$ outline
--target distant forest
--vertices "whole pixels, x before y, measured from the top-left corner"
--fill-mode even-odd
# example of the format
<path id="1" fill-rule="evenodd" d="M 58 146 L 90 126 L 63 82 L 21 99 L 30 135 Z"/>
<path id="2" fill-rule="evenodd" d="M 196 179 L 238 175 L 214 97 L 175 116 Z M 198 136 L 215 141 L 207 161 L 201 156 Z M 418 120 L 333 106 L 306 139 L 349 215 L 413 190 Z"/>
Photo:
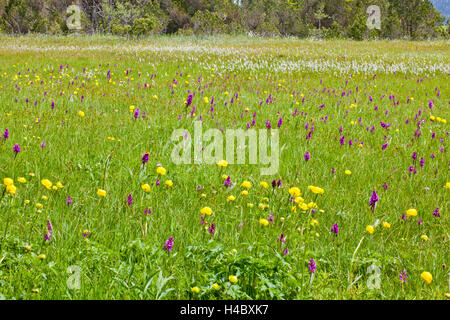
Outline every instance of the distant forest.
<path id="1" fill-rule="evenodd" d="M 113 34 L 127 36 L 138 36 L 154 34 L 184 34 L 188 35 L 237 34 L 249 34 L 261 36 L 279 36 L 312 37 L 329 39 L 333 38 L 370 39 L 420 39 L 449 38 L 449 29 L 446 24 L 450 11 L 449 0 L 77 0 L 0 0 L 0 33 L 19 34 L 33 33 L 66 34 L 74 32 L 92 34 Z M 81 9 L 76 29 L 71 24 L 75 16 L 73 12 L 68 12 L 67 8 L 72 5 L 77 5 Z M 378 20 L 378 15 L 380 21 L 379 28 L 368 27 L 368 19 L 372 24 Z M 367 10 L 372 4 L 381 8 L 379 13 Z"/>

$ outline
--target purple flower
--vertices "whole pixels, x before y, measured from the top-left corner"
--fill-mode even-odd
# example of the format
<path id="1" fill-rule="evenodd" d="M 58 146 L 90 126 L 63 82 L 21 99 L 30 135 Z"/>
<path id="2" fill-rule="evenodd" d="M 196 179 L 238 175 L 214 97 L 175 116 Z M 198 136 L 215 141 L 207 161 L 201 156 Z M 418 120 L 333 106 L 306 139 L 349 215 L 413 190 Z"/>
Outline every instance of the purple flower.
<path id="1" fill-rule="evenodd" d="M 228 176 L 224 183 L 224 186 L 227 187 L 231 184 L 231 180 L 230 176 Z"/>
<path id="2" fill-rule="evenodd" d="M 310 159 L 310 153 L 307 151 L 304 156 L 305 161 L 311 160 Z"/>
<path id="3" fill-rule="evenodd" d="M 423 157 L 422 157 L 420 161 L 420 166 L 423 167 L 424 167 L 424 165 L 425 161 Z"/>
<path id="4" fill-rule="evenodd" d="M 46 235 L 44 232 L 44 241 L 49 241 L 51 240 L 52 232 L 52 225 L 50 221 L 48 219 L 47 224 L 47 229 L 48 233 Z"/>
<path id="5" fill-rule="evenodd" d="M 143 165 L 146 165 L 144 164 L 148 163 L 149 159 L 149 153 L 147 152 L 145 153 L 143 154 L 145 155 L 143 155 L 141 160 Z"/>
<path id="6" fill-rule="evenodd" d="M 127 198 L 127 202 L 128 206 L 132 206 L 133 202 L 132 196 L 130 192 Z"/>
<path id="7" fill-rule="evenodd" d="M 420 219 L 419 218 L 417 222 L 420 227 L 423 223 L 424 222 Z"/>
<path id="8" fill-rule="evenodd" d="M 192 104 L 193 96 L 192 94 L 189 94 L 186 101 L 186 107 L 188 107 Z"/>
<path id="9" fill-rule="evenodd" d="M 208 231 L 211 235 L 212 236 L 214 236 L 215 230 L 216 229 L 214 224 L 211 224 L 211 225 Z"/>
<path id="10" fill-rule="evenodd" d="M 72 204 L 72 200 L 70 194 L 66 200 L 66 202 L 69 206 L 70 205 Z"/>
<path id="11" fill-rule="evenodd" d="M 282 116 L 278 121 L 277 126 L 280 128 L 282 125 L 283 121 Z"/>
<path id="12" fill-rule="evenodd" d="M 9 131 L 7 127 L 4 132 L 3 137 L 5 140 L 9 138 Z"/>
<path id="13" fill-rule="evenodd" d="M 17 144 L 15 144 L 13 148 L 13 150 L 16 154 L 20 152 L 21 152 L 20 146 Z"/>
<path id="14" fill-rule="evenodd" d="M 271 129 L 271 125 L 269 120 L 267 119 L 265 123 L 266 123 L 266 127 L 267 129 Z"/>
<path id="15" fill-rule="evenodd" d="M 417 154 L 415 151 L 412 156 L 412 160 L 413 158 L 414 162 L 417 158 Z"/>
<path id="16" fill-rule="evenodd" d="M 283 233 L 282 233 L 278 239 L 277 237 L 277 242 L 280 242 L 285 243 L 285 237 Z"/>
<path id="17" fill-rule="evenodd" d="M 139 118 L 140 114 L 140 109 L 138 108 L 137 107 L 134 113 L 134 117 L 135 119 Z"/>
<path id="18" fill-rule="evenodd" d="M 314 260 L 315 259 L 310 259 L 309 264 L 308 262 L 308 267 L 310 272 L 313 273 L 316 271 L 316 264 Z"/>
<path id="19" fill-rule="evenodd" d="M 388 185 L 385 181 L 383 184 L 383 186 L 384 190 L 388 190 Z"/>
<path id="20" fill-rule="evenodd" d="M 340 141 L 340 144 L 343 145 L 345 144 L 345 136 L 342 136 L 339 141 Z"/>
<path id="21" fill-rule="evenodd" d="M 286 248 L 283 253 L 284 256 L 290 253 L 289 252 L 289 251 L 287 247 Z"/>
<path id="22" fill-rule="evenodd" d="M 44 148 L 46 147 L 46 143 L 44 141 L 41 143 L 41 147 Z"/>
<path id="23" fill-rule="evenodd" d="M 374 212 L 376 205 L 379 200 L 379 198 L 377 194 L 376 190 L 373 190 L 373 192 L 370 199 L 369 204 L 370 207 L 372 207 L 372 211 Z"/>
<path id="24" fill-rule="evenodd" d="M 144 214 L 150 214 L 152 217 L 152 209 L 151 208 L 147 208 L 144 210 Z"/>
<path id="25" fill-rule="evenodd" d="M 163 248 L 169 253 L 173 248 L 173 236 L 172 236 L 167 240 L 166 240 L 164 245 Z"/>
<path id="26" fill-rule="evenodd" d="M 439 218 L 440 217 L 439 208 L 438 206 L 433 212 L 433 215 L 436 219 L 436 217 Z"/>
<path id="27" fill-rule="evenodd" d="M 404 269 L 399 275 L 400 280 L 402 283 L 403 284 L 407 283 L 407 280 L 408 276 L 406 274 L 406 270 Z"/>
<path id="28" fill-rule="evenodd" d="M 337 223 L 336 223 L 331 227 L 331 231 L 337 235 L 339 231 L 339 228 Z"/>

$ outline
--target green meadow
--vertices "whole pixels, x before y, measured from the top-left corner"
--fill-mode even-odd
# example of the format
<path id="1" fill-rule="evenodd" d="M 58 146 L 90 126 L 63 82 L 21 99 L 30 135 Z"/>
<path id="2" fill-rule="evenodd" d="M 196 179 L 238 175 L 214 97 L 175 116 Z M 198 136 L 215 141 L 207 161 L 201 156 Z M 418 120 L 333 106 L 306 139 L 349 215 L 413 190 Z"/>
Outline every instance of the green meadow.
<path id="1" fill-rule="evenodd" d="M 450 111 L 450 45 L 448 41 L 419 42 L 407 41 L 313 41 L 284 38 L 158 36 L 135 40 L 116 37 L 0 36 L 0 299 L 407 299 L 448 299 L 450 294 L 448 209 L 450 190 L 448 147 Z M 230 129 L 265 131 L 269 140 L 276 131 L 279 138 L 279 166 L 274 174 L 262 175 L 260 170 L 270 165 L 259 163 L 233 163 L 227 159 L 225 142 L 222 156 L 211 163 L 194 163 L 194 148 L 190 163 L 176 164 L 171 154 L 179 141 L 171 141 L 172 133 L 179 128 L 193 136 L 195 122 L 201 121 L 204 134 L 209 128 L 225 134 Z M 201 141 L 206 150 L 212 141 Z"/>

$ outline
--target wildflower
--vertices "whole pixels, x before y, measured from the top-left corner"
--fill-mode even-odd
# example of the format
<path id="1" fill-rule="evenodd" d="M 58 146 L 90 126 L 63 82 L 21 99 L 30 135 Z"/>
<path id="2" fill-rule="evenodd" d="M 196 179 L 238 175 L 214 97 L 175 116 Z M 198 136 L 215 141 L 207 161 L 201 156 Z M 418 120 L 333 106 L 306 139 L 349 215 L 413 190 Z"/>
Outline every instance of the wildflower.
<path id="1" fill-rule="evenodd" d="M 5 140 L 9 138 L 9 131 L 7 127 L 4 132 L 3 137 Z"/>
<path id="2" fill-rule="evenodd" d="M 289 255 L 289 251 L 287 247 L 286 248 L 283 252 L 283 254 L 285 257 L 288 253 Z"/>
<path id="3" fill-rule="evenodd" d="M 132 206 L 133 202 L 132 195 L 133 194 L 129 193 L 127 198 L 127 202 L 128 206 Z"/>
<path id="4" fill-rule="evenodd" d="M 383 222 L 383 227 L 387 229 L 391 227 L 391 224 L 387 222 Z"/>
<path id="5" fill-rule="evenodd" d="M 46 143 L 43 141 L 41 144 L 41 148 L 45 148 L 46 147 Z"/>
<path id="6" fill-rule="evenodd" d="M 427 239 L 429 239 L 427 235 L 422 235 L 421 238 L 422 240 L 427 241 L 429 240 Z"/>
<path id="7" fill-rule="evenodd" d="M 267 219 L 261 218 L 260 217 L 259 222 L 260 224 L 264 226 L 268 226 L 269 225 L 269 221 Z"/>
<path id="8" fill-rule="evenodd" d="M 445 188 L 448 189 L 450 189 L 450 182 L 446 182 Z"/>
<path id="9" fill-rule="evenodd" d="M 219 285 L 216 283 L 215 282 L 212 286 L 213 289 L 217 291 L 218 290 L 220 289 L 220 285 Z"/>
<path id="10" fill-rule="evenodd" d="M 221 160 L 217 163 L 218 165 L 218 166 L 222 167 L 226 167 L 228 164 L 226 160 Z"/>
<path id="11" fill-rule="evenodd" d="M 167 240 L 166 241 L 163 247 L 164 247 L 166 251 L 167 249 L 168 254 L 173 248 L 173 236 L 172 236 Z"/>
<path id="12" fill-rule="evenodd" d="M 43 179 L 42 181 L 41 179 L 41 184 L 46 188 L 49 190 L 51 190 L 52 185 L 53 185 L 51 181 L 47 179 Z"/>
<path id="13" fill-rule="evenodd" d="M 145 184 L 141 185 L 142 190 L 145 192 L 150 192 L 151 190 L 150 186 L 148 184 Z"/>
<path id="14" fill-rule="evenodd" d="M 304 156 L 305 161 L 309 161 L 311 157 L 309 152 L 307 151 Z"/>
<path id="15" fill-rule="evenodd" d="M 210 236 L 214 236 L 215 230 L 216 229 L 214 224 L 211 224 L 211 225 L 208 230 L 208 232 L 212 235 Z"/>
<path id="16" fill-rule="evenodd" d="M 224 186 L 227 187 L 231 184 L 231 180 L 230 176 L 227 176 L 227 177 L 224 183 Z"/>
<path id="17" fill-rule="evenodd" d="M 83 118 L 85 115 L 86 114 L 82 111 L 78 111 L 78 115 Z"/>
<path id="18" fill-rule="evenodd" d="M 5 186 L 6 185 L 7 186 L 15 184 L 14 183 L 14 181 L 10 178 L 4 178 L 3 182 Z"/>
<path id="19" fill-rule="evenodd" d="M 426 271 L 423 271 L 421 275 L 422 279 L 429 284 L 431 283 L 433 278 L 431 273 Z"/>
<path id="20" fill-rule="evenodd" d="M 6 188 L 6 192 L 7 192 L 12 195 L 14 196 L 16 192 L 17 188 L 12 184 L 11 185 L 7 185 Z"/>
<path id="21" fill-rule="evenodd" d="M 372 212 L 373 214 L 377 203 L 379 200 L 379 198 L 375 190 L 374 189 L 370 199 L 369 204 L 370 207 L 372 207 Z"/>
<path id="22" fill-rule="evenodd" d="M 324 193 L 324 189 L 323 189 L 319 187 L 312 186 L 308 186 L 308 190 L 312 191 L 315 194 L 322 194 Z"/>
<path id="23" fill-rule="evenodd" d="M 406 215 L 409 216 L 417 216 L 418 213 L 416 209 L 409 209 L 406 211 Z"/>
<path id="24" fill-rule="evenodd" d="M 439 218 L 440 217 L 439 208 L 440 207 L 436 207 L 437 208 L 433 211 L 433 215 L 436 219 L 437 216 Z"/>
<path id="25" fill-rule="evenodd" d="M 335 223 L 331 228 L 331 232 L 335 233 L 337 235 L 339 231 L 339 228 L 337 223 Z"/>
<path id="26" fill-rule="evenodd" d="M 201 209 L 200 212 L 200 213 L 208 215 L 211 215 L 213 213 L 211 208 L 207 207 L 205 207 Z"/>
<path id="27" fill-rule="evenodd" d="M 366 231 L 370 233 L 371 234 L 375 233 L 374 232 L 374 227 L 370 225 L 369 225 L 367 226 L 366 227 Z"/>
<path id="28" fill-rule="evenodd" d="M 21 183 L 26 183 L 27 181 L 25 178 L 21 177 L 20 177 L 16 180 Z"/>
<path id="29" fill-rule="evenodd" d="M 172 187 L 173 185 L 173 181 L 171 180 L 166 180 L 165 183 L 167 186 Z"/>
<path id="30" fill-rule="evenodd" d="M 56 184 L 56 187 L 59 188 L 64 188 L 64 187 L 60 181 L 59 180 Z"/>
<path id="31" fill-rule="evenodd" d="M 316 269 L 316 264 L 314 260 L 314 259 L 311 258 L 308 264 L 309 271 L 312 273 L 315 273 Z"/>
<path id="32" fill-rule="evenodd" d="M 15 154 L 15 155 L 20 152 L 21 152 L 20 146 L 17 144 L 15 144 L 13 148 L 13 150 Z"/>
<path id="33" fill-rule="evenodd" d="M 106 197 L 106 193 L 107 194 L 105 190 L 99 189 L 97 191 L 97 195 L 102 197 Z"/>
<path id="34" fill-rule="evenodd" d="M 249 181 L 245 181 L 240 185 L 243 187 L 247 189 L 250 189 L 251 187 L 251 183 Z"/>
<path id="35" fill-rule="evenodd" d="M 230 275 L 229 277 L 229 281 L 234 284 L 236 284 L 238 282 L 238 278 L 234 275 Z"/>
<path id="36" fill-rule="evenodd" d="M 298 197 L 301 196 L 301 192 L 299 188 L 295 187 L 291 187 L 288 191 L 290 195 L 294 197 Z"/>
<path id="37" fill-rule="evenodd" d="M 403 284 L 407 283 L 407 278 L 408 278 L 406 274 L 406 270 L 404 269 L 399 275 L 400 280 L 402 283 Z"/>
<path id="38" fill-rule="evenodd" d="M 85 229 L 84 229 L 82 233 L 83 237 L 85 237 L 85 238 L 89 236 L 90 234 L 89 230 Z"/>
<path id="39" fill-rule="evenodd" d="M 349 170 L 345 170 L 345 174 L 347 175 L 351 175 L 353 173 Z"/>
<path id="40" fill-rule="evenodd" d="M 28 250 L 26 251 L 31 251 L 31 249 L 32 249 L 30 245 L 24 245 L 24 249 Z"/>
<path id="41" fill-rule="evenodd" d="M 39 256 L 38 254 L 38 259 L 42 260 L 46 259 L 46 255 L 44 254 L 40 254 Z"/>
<path id="42" fill-rule="evenodd" d="M 147 152 L 146 151 L 142 157 L 141 161 L 142 161 L 143 166 L 145 166 L 146 162 L 147 164 L 149 160 L 149 153 Z"/>
<path id="43" fill-rule="evenodd" d="M 52 226 L 50 221 L 48 219 L 47 224 L 47 229 L 48 233 L 46 234 L 44 234 L 44 241 L 49 241 L 51 240 L 52 232 Z"/>
<path id="44" fill-rule="evenodd" d="M 191 287 L 191 292 L 195 293 L 199 293 L 200 291 L 200 290 L 197 286 L 192 288 Z"/>
<path id="45" fill-rule="evenodd" d="M 166 173 L 166 169 L 161 166 L 157 168 L 156 171 L 158 174 L 165 175 Z"/>

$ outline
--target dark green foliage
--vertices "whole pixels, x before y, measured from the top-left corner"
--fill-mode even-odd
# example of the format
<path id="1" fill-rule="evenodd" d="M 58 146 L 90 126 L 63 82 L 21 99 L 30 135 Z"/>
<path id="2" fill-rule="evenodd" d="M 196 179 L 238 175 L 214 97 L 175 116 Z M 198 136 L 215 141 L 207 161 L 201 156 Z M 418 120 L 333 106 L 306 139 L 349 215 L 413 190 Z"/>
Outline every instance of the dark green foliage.
<path id="1" fill-rule="evenodd" d="M 55 34 L 72 32 L 67 28 L 66 21 L 67 17 L 66 10 L 69 5 L 78 3 L 82 11 L 82 29 L 77 31 L 81 33 L 111 33 L 121 35 L 146 35 L 158 33 L 211 34 L 240 34 L 249 32 L 262 36 L 287 36 L 333 38 L 347 37 L 358 40 L 369 38 L 412 38 L 416 39 L 448 37 L 448 30 L 444 27 L 446 5 L 437 0 L 371 0 L 240 0 L 116 0 L 0 0 L 0 32 L 15 33 L 46 33 Z M 366 25 L 368 15 L 366 11 L 369 5 L 378 5 L 381 11 L 381 30 L 369 30 Z M 431 3 L 437 3 L 439 9 L 444 11 L 443 16 Z"/>

